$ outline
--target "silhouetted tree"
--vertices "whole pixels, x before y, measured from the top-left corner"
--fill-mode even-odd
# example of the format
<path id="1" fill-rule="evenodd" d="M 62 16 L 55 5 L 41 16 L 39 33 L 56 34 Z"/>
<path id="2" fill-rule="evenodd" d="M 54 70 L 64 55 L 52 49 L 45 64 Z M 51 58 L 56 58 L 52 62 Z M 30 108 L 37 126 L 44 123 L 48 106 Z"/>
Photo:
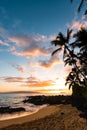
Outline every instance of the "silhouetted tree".
<path id="1" fill-rule="evenodd" d="M 85 94 L 87 98 L 87 30 L 85 28 L 81 28 L 80 30 L 76 32 L 73 36 L 71 35 L 73 30 L 68 29 L 67 31 L 67 35 L 66 36 L 64 35 L 60 32 L 56 38 L 56 39 L 51 42 L 51 43 L 57 47 L 58 47 L 57 49 L 53 51 L 52 55 L 53 55 L 58 52 L 63 51 L 63 60 L 65 64 L 65 65 L 69 65 L 71 67 L 71 71 L 66 78 L 66 82 L 65 85 L 69 84 L 69 90 L 72 87 L 73 94 L 72 92 L 73 96 L 74 94 L 78 96 L 84 96 L 84 94 Z M 82 8 L 83 5 L 86 4 L 87 4 L 87 0 L 80 0 L 80 3 L 78 7 L 78 12 L 80 12 Z M 72 3 L 75 0 L 71 0 Z M 86 15 L 87 11 L 87 9 L 85 12 Z M 72 41 L 71 39 L 73 38 L 73 42 L 70 41 Z"/>
<path id="2" fill-rule="evenodd" d="M 63 50 L 63 60 L 65 60 L 66 56 L 68 56 L 70 52 L 71 54 L 71 51 L 69 47 L 69 44 L 70 36 L 72 32 L 73 31 L 68 29 L 67 32 L 67 36 L 65 36 L 60 32 L 56 38 L 56 39 L 51 42 L 53 46 L 54 45 L 59 47 L 54 51 L 53 51 L 52 55 L 56 54 L 55 53 L 60 51 Z"/>
<path id="3" fill-rule="evenodd" d="M 83 28 L 80 28 L 82 29 L 78 31 L 74 36 L 76 40 L 75 41 L 75 42 L 70 45 L 73 46 L 74 50 L 75 48 L 79 49 L 79 52 L 77 53 L 78 57 L 77 60 L 79 60 L 79 70 L 80 74 L 85 78 L 83 78 L 84 82 L 82 82 L 86 85 L 84 86 L 87 86 L 87 30 Z"/>
<path id="4" fill-rule="evenodd" d="M 66 79 L 66 84 L 69 84 L 69 90 L 72 86 L 73 91 L 74 90 L 79 90 L 77 89 L 73 89 L 75 87 L 82 87 L 80 88 L 85 87 L 87 87 L 87 30 L 86 30 L 82 28 L 80 29 L 82 30 L 80 30 L 73 35 L 73 37 L 71 37 L 72 30 L 68 30 L 67 32 L 67 36 L 65 36 L 61 33 L 59 33 L 55 40 L 54 39 L 51 43 L 56 46 L 58 46 L 58 48 L 54 51 L 53 51 L 52 55 L 56 54 L 54 53 L 61 51 L 59 50 L 63 50 L 63 60 L 66 66 L 67 64 L 72 67 L 71 71 L 68 75 Z M 70 38 L 74 38 L 75 39 L 73 43 L 70 42 Z M 77 95 L 81 96 L 81 94 L 80 90 Z M 77 50 L 79 51 L 76 51 Z"/>

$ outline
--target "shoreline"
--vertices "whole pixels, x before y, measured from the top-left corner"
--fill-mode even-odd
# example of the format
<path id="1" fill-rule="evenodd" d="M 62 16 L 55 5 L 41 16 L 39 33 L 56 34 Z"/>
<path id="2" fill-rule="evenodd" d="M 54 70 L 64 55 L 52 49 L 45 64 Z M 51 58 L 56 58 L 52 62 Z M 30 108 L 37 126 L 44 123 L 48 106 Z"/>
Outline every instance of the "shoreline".
<path id="1" fill-rule="evenodd" d="M 58 107 L 57 109 L 56 105 L 50 106 L 51 105 L 44 107 L 43 107 L 38 110 L 35 112 L 28 115 L 22 117 L 14 118 L 6 120 L 0 120 L 0 128 L 9 127 L 7 126 L 13 125 L 22 124 L 28 122 L 34 121 L 45 117 L 50 115 L 56 112 L 57 110 L 58 112 Z"/>
<path id="2" fill-rule="evenodd" d="M 48 106 L 49 105 L 46 104 L 42 105 L 34 111 L 30 112 L 31 111 L 27 111 L 21 112 L 22 111 L 18 112 L 15 112 L 11 114 L 9 113 L 0 114 L 0 121 L 8 120 L 15 119 L 23 117 L 28 116 L 37 112 L 41 109 L 43 109 L 43 108 Z"/>
<path id="3" fill-rule="evenodd" d="M 86 118 L 81 117 L 82 113 L 82 112 L 75 107 L 70 104 L 66 105 L 62 104 L 58 105 L 50 105 L 44 108 L 43 108 L 37 112 L 28 116 L 23 117 L 15 119 L 13 119 L 5 121 L 0 121 L 0 130 L 87 130 L 87 122 Z"/>

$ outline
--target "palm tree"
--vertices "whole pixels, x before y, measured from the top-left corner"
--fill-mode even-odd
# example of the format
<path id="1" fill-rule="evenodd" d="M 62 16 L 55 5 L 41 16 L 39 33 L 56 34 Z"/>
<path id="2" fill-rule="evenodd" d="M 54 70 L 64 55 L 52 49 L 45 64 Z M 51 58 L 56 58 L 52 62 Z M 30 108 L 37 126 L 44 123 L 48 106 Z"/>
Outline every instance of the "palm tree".
<path id="1" fill-rule="evenodd" d="M 81 88 L 86 88 L 87 86 L 87 30 L 83 28 L 80 29 L 82 30 L 80 30 L 74 34 L 73 39 L 74 37 L 74 42 L 70 43 L 70 39 L 72 38 L 71 36 L 72 30 L 68 29 L 67 31 L 67 35 L 66 36 L 64 35 L 60 32 L 56 38 L 56 39 L 51 42 L 51 43 L 57 47 L 58 47 L 57 49 L 53 51 L 52 55 L 53 55 L 58 52 L 63 51 L 63 60 L 66 66 L 67 64 L 71 66 L 72 68 L 71 72 L 69 73 L 66 79 L 66 84 L 69 84 L 69 88 L 70 90 L 71 86 L 73 91 L 76 90 L 77 95 L 81 95 L 81 91 L 78 91 L 83 89 Z M 82 8 L 83 5 L 86 4 L 87 0 L 80 0 L 80 3 L 78 7 L 78 12 L 80 12 Z M 86 9 L 85 14 L 87 14 L 87 10 Z M 72 3 L 75 0 L 71 0 Z M 75 89 L 72 88 L 77 88 Z"/>
<path id="2" fill-rule="evenodd" d="M 52 55 L 54 55 L 56 53 L 61 51 L 62 49 L 63 51 L 63 60 L 66 66 L 67 64 L 72 66 L 75 67 L 76 66 L 77 58 L 76 54 L 74 52 L 74 48 L 73 50 L 70 42 L 70 41 L 72 30 L 69 30 L 68 28 L 67 32 L 67 36 L 66 37 L 60 32 L 56 38 L 56 39 L 51 42 L 53 45 L 58 46 L 58 48 L 57 49 L 53 51 Z"/>
<path id="3" fill-rule="evenodd" d="M 53 45 L 58 46 L 58 48 L 54 51 L 53 51 L 52 55 L 56 54 L 55 53 L 60 51 L 63 50 L 63 61 L 67 55 L 68 56 L 69 53 L 71 53 L 71 50 L 69 48 L 69 42 L 72 31 L 73 30 L 69 30 L 68 28 L 67 32 L 67 36 L 66 37 L 60 32 L 56 38 L 56 39 L 51 42 Z"/>
<path id="4" fill-rule="evenodd" d="M 82 8 L 86 3 L 87 5 L 87 0 L 80 0 L 80 2 L 78 8 L 78 12 L 80 12 Z M 86 15 L 87 14 L 87 10 L 85 10 L 84 14 Z M 75 0 L 70 0 L 72 2 Z"/>
<path id="5" fill-rule="evenodd" d="M 73 68 L 73 69 L 69 74 L 66 79 L 66 81 L 65 85 L 69 84 L 69 88 L 70 90 L 72 86 L 72 95 L 75 96 L 82 96 L 80 89 L 81 88 L 83 87 L 79 86 L 80 79 L 79 78 L 77 73 L 75 72 L 77 71 L 76 68 Z"/>
<path id="6" fill-rule="evenodd" d="M 56 38 L 56 40 L 54 40 L 53 39 L 52 44 L 59 47 L 52 53 L 53 56 L 56 52 L 60 52 L 58 51 L 63 50 L 63 59 L 66 66 L 67 64 L 71 66 L 72 68 L 71 72 L 68 75 L 66 79 L 66 83 L 65 85 L 69 84 L 69 90 L 72 86 L 73 91 L 74 90 L 79 90 L 76 92 L 80 95 L 82 95 L 78 91 L 80 90 L 76 89 L 73 89 L 75 87 L 79 88 L 79 87 L 83 88 L 81 87 L 86 87 L 87 85 L 87 32 L 86 30 L 82 28 L 81 30 L 80 30 L 74 35 L 75 41 L 72 43 L 69 42 L 71 37 L 72 30 L 68 30 L 67 32 L 67 36 L 66 37 L 61 33 L 60 32 Z M 75 51 L 78 47 L 79 52 L 78 53 Z M 79 61 L 79 65 L 78 63 Z"/>
<path id="7" fill-rule="evenodd" d="M 76 68 L 76 55 L 74 54 L 74 50 L 71 50 L 70 48 L 71 44 L 69 43 L 72 31 L 73 30 L 69 30 L 68 28 L 67 32 L 67 36 L 66 37 L 61 33 L 60 32 L 56 38 L 56 40 L 54 40 L 53 39 L 52 44 L 59 47 L 54 51 L 53 51 L 52 55 L 56 54 L 55 53 L 60 51 L 63 50 L 63 58 L 65 65 L 70 64 L 68 65 L 73 66 L 72 70 L 67 77 L 66 81 L 66 85 L 69 84 L 69 89 L 73 86 L 77 84 L 78 84 L 79 78 L 78 74 L 75 72 L 77 71 Z"/>

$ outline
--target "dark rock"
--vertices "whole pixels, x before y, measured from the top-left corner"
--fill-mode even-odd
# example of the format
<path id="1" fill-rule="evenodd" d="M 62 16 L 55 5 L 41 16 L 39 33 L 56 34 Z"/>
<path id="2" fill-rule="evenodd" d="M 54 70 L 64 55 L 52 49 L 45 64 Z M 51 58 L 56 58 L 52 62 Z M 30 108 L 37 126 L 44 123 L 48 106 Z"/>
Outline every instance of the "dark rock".
<path id="1" fill-rule="evenodd" d="M 12 113 L 25 111 L 25 109 L 21 107 L 17 108 L 12 108 L 9 106 L 7 107 L 0 107 L 0 114 L 8 113 Z"/>
<path id="2" fill-rule="evenodd" d="M 25 103 L 31 103 L 35 105 L 39 105 L 48 104 L 52 105 L 57 104 L 67 104 L 71 103 L 71 99 L 70 96 L 64 96 L 61 95 L 57 96 L 32 96 L 26 97 L 28 98 L 23 101 Z"/>

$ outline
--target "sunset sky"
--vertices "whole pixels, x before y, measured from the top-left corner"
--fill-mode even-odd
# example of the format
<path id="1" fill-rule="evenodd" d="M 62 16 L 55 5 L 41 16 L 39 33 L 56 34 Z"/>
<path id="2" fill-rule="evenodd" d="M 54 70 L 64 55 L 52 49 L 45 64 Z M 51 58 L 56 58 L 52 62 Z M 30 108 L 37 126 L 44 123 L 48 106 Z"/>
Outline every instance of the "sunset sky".
<path id="1" fill-rule="evenodd" d="M 84 18 L 84 25 L 87 26 L 87 22 L 85 22 L 85 17 L 83 17 L 79 20 L 80 14 L 79 16 L 76 12 L 76 8 L 78 7 L 78 0 L 72 4 L 71 5 L 70 0 L 0 0 L 0 92 L 17 91 L 22 91 L 39 92 L 43 94 L 46 93 L 55 94 L 53 93 L 58 94 L 59 92 L 63 93 L 67 93 L 69 92 L 67 88 L 64 84 L 65 82 L 65 78 L 68 72 L 69 72 L 69 68 L 67 66 L 65 69 L 63 62 L 61 58 L 61 54 L 56 55 L 52 57 L 51 54 L 55 47 L 51 45 L 51 42 L 61 30 L 64 34 L 69 26 L 75 29 L 79 28 L 82 23 L 82 22 Z"/>

